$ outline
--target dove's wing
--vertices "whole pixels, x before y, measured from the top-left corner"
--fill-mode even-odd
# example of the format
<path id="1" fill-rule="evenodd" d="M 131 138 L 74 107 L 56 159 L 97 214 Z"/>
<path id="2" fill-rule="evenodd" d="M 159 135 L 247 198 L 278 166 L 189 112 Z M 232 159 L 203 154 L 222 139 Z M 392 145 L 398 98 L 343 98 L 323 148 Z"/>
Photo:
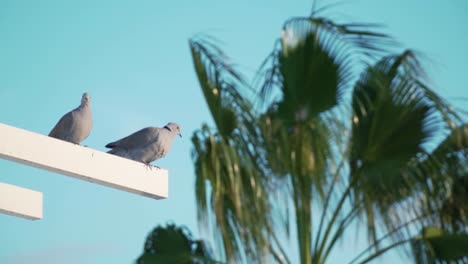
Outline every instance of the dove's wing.
<path id="1" fill-rule="evenodd" d="M 140 148 L 145 146 L 150 142 L 151 142 L 157 138 L 159 133 L 160 128 L 152 127 L 148 127 L 143 129 L 142 129 L 126 137 L 114 142 L 108 144 L 104 147 L 111 148 L 120 148 L 131 149 Z"/>
<path id="2" fill-rule="evenodd" d="M 76 125 L 76 124 L 74 116 L 74 111 L 71 111 L 64 115 L 58 122 L 54 127 L 49 134 L 50 137 L 59 138 L 59 139 L 63 139 L 69 135 L 71 130 L 72 132 Z"/>

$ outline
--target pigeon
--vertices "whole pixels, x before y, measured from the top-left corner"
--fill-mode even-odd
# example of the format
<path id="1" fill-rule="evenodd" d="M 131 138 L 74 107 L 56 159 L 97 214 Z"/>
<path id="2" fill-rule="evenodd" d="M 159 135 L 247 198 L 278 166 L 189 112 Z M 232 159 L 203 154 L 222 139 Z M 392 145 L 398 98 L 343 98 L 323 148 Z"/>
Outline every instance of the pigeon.
<path id="1" fill-rule="evenodd" d="M 89 93 L 83 93 L 80 106 L 69 112 L 62 117 L 48 135 L 51 137 L 63 140 L 71 143 L 78 144 L 88 137 L 92 129 L 93 125 L 91 107 L 91 99 Z"/>
<path id="2" fill-rule="evenodd" d="M 171 149 L 174 137 L 178 135 L 182 138 L 179 125 L 175 123 L 169 123 L 162 128 L 156 127 L 148 127 L 140 130 L 126 137 L 114 142 L 108 144 L 104 147 L 112 149 L 108 153 L 147 164 L 148 165 L 152 162 L 166 156 Z"/>

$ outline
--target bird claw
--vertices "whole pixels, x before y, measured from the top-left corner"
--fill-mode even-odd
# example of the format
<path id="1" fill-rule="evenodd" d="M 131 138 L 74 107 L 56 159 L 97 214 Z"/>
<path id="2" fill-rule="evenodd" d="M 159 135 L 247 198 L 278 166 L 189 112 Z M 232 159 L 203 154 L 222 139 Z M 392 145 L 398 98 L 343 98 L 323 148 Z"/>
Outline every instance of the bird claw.
<path id="1" fill-rule="evenodd" d="M 149 163 L 144 163 L 146 168 L 149 168 L 151 170 L 154 168 L 162 169 L 160 167 L 153 165 L 152 165 Z"/>

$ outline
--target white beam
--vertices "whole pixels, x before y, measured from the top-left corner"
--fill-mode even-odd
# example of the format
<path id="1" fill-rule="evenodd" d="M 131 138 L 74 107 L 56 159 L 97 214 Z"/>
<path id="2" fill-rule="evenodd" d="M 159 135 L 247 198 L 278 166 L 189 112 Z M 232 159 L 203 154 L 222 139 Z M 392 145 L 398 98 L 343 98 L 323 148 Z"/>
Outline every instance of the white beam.
<path id="1" fill-rule="evenodd" d="M 24 218 L 32 220 L 42 219 L 43 215 L 43 194 L 40 192 L 4 183 L 0 183 L 0 213 L 3 213 Z"/>
<path id="2" fill-rule="evenodd" d="M 157 199 L 168 198 L 168 170 L 149 167 L 142 163 L 122 158 L 96 150 L 67 142 L 0 123 L 0 158 L 16 162 L 83 180 L 103 185 Z"/>

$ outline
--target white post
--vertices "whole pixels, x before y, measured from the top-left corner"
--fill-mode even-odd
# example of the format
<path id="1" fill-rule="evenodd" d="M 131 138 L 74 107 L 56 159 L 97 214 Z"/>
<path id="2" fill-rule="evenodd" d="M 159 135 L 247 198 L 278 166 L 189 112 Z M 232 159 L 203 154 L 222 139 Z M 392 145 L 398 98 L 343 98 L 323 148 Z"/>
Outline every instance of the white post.
<path id="1" fill-rule="evenodd" d="M 24 218 L 32 220 L 42 219 L 43 215 L 43 194 L 40 192 L 4 183 L 0 183 L 0 213 L 3 213 Z"/>

